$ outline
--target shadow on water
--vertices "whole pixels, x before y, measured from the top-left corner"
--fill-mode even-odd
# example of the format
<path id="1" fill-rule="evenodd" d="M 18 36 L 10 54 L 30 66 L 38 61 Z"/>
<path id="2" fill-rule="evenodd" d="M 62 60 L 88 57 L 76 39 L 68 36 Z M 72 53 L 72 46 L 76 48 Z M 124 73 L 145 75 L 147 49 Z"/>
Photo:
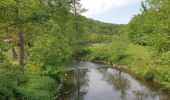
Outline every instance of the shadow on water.
<path id="1" fill-rule="evenodd" d="M 161 91 L 158 89 L 152 84 L 151 85 L 147 82 L 137 80 L 129 75 L 127 74 L 111 68 L 105 67 L 103 66 L 106 66 L 101 64 L 97 64 L 90 62 L 83 61 L 77 62 L 75 61 L 71 64 L 71 68 L 80 68 L 79 73 L 79 82 L 78 82 L 77 78 L 77 70 L 73 70 L 68 72 L 68 77 L 67 75 L 66 80 L 64 83 L 64 87 L 62 91 L 61 92 L 61 96 L 56 100 L 169 100 L 170 96 L 170 94 L 166 94 Z M 79 83 L 79 90 L 77 89 L 78 85 L 77 83 Z"/>

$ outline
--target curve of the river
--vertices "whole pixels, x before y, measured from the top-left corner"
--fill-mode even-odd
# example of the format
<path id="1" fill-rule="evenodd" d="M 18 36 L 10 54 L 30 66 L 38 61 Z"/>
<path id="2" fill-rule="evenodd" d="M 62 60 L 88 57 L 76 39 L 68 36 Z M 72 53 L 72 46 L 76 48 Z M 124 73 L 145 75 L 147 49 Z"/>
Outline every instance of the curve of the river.
<path id="1" fill-rule="evenodd" d="M 91 62 L 85 61 L 74 61 L 68 69 L 73 69 L 69 71 L 65 81 L 64 82 L 64 86 L 60 96 L 57 100 L 170 100 L 170 94 L 165 93 L 160 90 L 154 83 L 150 83 L 145 81 L 135 79 L 135 78 L 127 74 L 111 68 L 106 65 L 100 64 L 96 64 Z M 76 70 L 72 70 L 75 69 L 79 67 L 79 72 Z"/>

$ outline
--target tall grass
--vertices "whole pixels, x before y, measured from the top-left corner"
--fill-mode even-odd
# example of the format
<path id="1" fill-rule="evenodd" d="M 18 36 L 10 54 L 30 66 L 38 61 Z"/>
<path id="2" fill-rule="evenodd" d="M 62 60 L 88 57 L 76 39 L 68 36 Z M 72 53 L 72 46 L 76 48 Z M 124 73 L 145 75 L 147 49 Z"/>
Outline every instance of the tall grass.
<path id="1" fill-rule="evenodd" d="M 129 69 L 134 69 L 142 76 L 149 80 L 155 80 L 165 85 L 165 87 L 170 89 L 170 51 L 159 54 L 152 49 L 152 48 L 147 46 L 143 46 L 132 44 L 126 41 L 120 40 L 118 36 L 117 37 L 116 36 L 112 42 L 113 43 L 106 43 L 94 44 L 85 49 L 85 50 L 87 54 L 84 58 L 88 59 L 92 61 L 105 61 L 111 64 L 117 64 L 124 65 L 128 66 Z"/>

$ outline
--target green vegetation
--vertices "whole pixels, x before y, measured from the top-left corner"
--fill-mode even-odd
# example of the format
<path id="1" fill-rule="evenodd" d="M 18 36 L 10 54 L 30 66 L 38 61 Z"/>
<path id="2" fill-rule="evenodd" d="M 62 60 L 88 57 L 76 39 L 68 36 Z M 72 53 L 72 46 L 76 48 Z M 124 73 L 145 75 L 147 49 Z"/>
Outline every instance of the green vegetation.
<path id="1" fill-rule="evenodd" d="M 57 0 L 53 1 L 35 0 L 29 0 L 25 1 L 21 0 L 4 0 L 0 2 L 0 56 L 0 99 L 3 100 L 54 100 L 54 96 L 58 91 L 58 87 L 62 77 L 66 71 L 63 66 L 65 66 L 67 63 L 75 53 L 77 45 L 80 43 L 76 41 L 77 33 L 81 31 L 75 32 L 75 23 L 81 24 L 80 21 L 75 22 L 75 17 L 80 15 L 76 15 L 70 12 L 71 10 L 74 11 L 74 5 L 80 5 L 79 1 L 73 2 L 69 2 L 69 0 Z M 84 10 L 80 7 L 75 9 L 78 10 Z M 81 40 L 84 34 L 82 31 L 82 35 Z"/>
<path id="2" fill-rule="evenodd" d="M 142 4 L 141 13 L 134 16 L 128 25 L 121 25 L 105 23 L 86 18 L 80 15 L 80 13 L 86 10 L 80 6 L 79 0 L 72 1 L 68 0 L 3 0 L 0 3 L 0 77 L 0 100 L 53 100 L 55 95 L 58 91 L 58 86 L 62 77 L 66 72 L 65 67 L 70 60 L 80 57 L 94 61 L 104 61 L 110 64 L 118 64 L 128 66 L 128 69 L 134 70 L 134 72 L 139 74 L 149 80 L 154 80 L 164 85 L 164 89 L 170 89 L 170 33 L 169 27 L 170 25 L 170 0 L 156 0 L 158 1 L 150 0 L 145 0 Z"/>
<path id="3" fill-rule="evenodd" d="M 86 10 L 80 6 L 79 0 L 72 1 L 68 0 L 29 0 L 25 1 L 21 0 L 4 0 L 0 2 L 0 66 L 0 99 L 3 100 L 53 100 L 55 95 L 58 91 L 59 81 L 60 83 L 61 79 L 66 72 L 65 67 L 69 61 L 75 58 L 77 59 L 81 53 L 81 49 L 79 49 L 92 42 L 98 42 L 102 39 L 110 38 L 112 34 L 122 33 L 118 30 L 124 27 L 124 25 L 116 25 L 105 23 L 100 22 L 90 19 L 88 19 L 80 15 L 80 13 Z M 98 33 L 98 36 L 92 36 L 92 34 Z M 105 36 L 101 35 L 105 32 Z M 94 37 L 96 40 L 92 41 Z"/>
<path id="4" fill-rule="evenodd" d="M 87 48 L 83 50 L 87 55 L 84 56 L 84 58 L 89 60 L 96 61 L 102 61 L 106 62 L 110 64 L 116 64 L 128 66 L 127 68 L 130 70 L 133 70 L 134 73 L 138 73 L 140 75 L 144 77 L 148 80 L 154 80 L 164 85 L 163 89 L 170 89 L 170 56 L 169 31 L 169 21 L 170 23 L 169 16 L 169 12 L 170 12 L 169 8 L 169 4 L 170 2 L 168 0 L 160 1 L 147 0 L 143 2 L 142 1 L 142 6 L 141 13 L 137 15 L 134 16 L 127 26 L 123 28 L 123 33 L 119 34 L 113 35 L 109 38 L 100 38 L 99 42 L 94 42 L 92 43 L 96 43 L 91 45 Z M 109 40 L 109 42 L 105 41 Z M 105 37 L 105 35 L 102 36 Z M 128 32 L 128 37 L 127 35 Z"/>
<path id="5" fill-rule="evenodd" d="M 86 52 L 86 55 L 82 58 L 87 59 L 93 61 L 102 61 L 112 65 L 112 64 L 116 64 L 121 65 L 128 66 L 128 70 L 133 70 L 133 72 L 138 74 L 144 77 L 148 80 L 154 80 L 158 82 L 159 82 L 167 87 L 169 86 L 170 68 L 167 66 L 169 66 L 168 62 L 169 63 L 168 59 L 169 57 L 166 53 L 160 56 L 154 54 L 156 53 L 153 50 L 153 48 L 146 46 L 135 45 L 127 42 L 117 41 L 118 42 L 106 43 L 98 44 L 94 44 L 85 49 L 84 52 Z M 166 87 L 165 89 L 167 89 Z"/>
<path id="6" fill-rule="evenodd" d="M 135 16 L 134 17 L 130 22 L 128 26 L 129 38 L 133 43 L 135 43 L 143 45 L 148 45 L 154 47 L 155 50 L 159 52 L 165 52 L 170 50 L 169 31 L 169 25 L 170 19 L 169 21 L 170 12 L 169 8 L 170 8 L 169 0 L 165 0 L 163 1 L 159 0 L 155 1 L 151 0 L 146 0 L 146 2 L 143 2 L 142 5 L 142 13 Z"/>

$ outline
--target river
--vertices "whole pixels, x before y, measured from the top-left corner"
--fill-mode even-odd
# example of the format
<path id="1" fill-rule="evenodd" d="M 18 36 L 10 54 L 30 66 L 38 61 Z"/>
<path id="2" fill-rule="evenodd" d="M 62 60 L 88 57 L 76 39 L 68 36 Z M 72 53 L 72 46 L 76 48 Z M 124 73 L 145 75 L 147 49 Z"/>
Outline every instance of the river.
<path id="1" fill-rule="evenodd" d="M 73 61 L 68 69 L 70 69 L 70 70 L 65 78 L 63 89 L 62 88 L 61 94 L 57 100 L 170 100 L 170 94 L 162 92 L 159 87 L 155 84 L 154 83 L 136 79 L 136 78 L 131 76 L 126 73 L 121 72 L 103 64 L 98 64 L 86 61 Z M 76 68 L 79 68 L 79 71 L 76 70 Z"/>

